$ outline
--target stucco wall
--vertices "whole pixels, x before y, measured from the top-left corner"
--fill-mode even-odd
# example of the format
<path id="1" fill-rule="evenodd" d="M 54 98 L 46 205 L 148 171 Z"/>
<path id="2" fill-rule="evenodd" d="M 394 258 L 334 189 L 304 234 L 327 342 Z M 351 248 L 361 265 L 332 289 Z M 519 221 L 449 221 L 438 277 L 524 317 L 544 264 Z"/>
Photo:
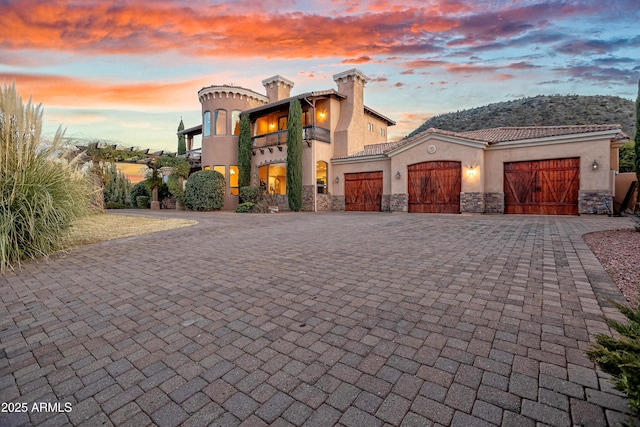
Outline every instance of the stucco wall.
<path id="1" fill-rule="evenodd" d="M 615 181 L 615 192 L 614 201 L 616 209 L 618 209 L 624 200 L 630 185 L 632 182 L 637 180 L 636 172 L 628 172 L 626 173 L 620 173 L 616 176 Z M 632 198 L 629 202 L 628 208 L 633 208 L 636 197 L 632 197 Z M 633 193 L 637 197 L 637 191 Z"/>
<path id="2" fill-rule="evenodd" d="M 483 175 L 484 150 L 479 147 L 472 147 L 445 141 L 431 137 L 400 152 L 392 153 L 391 162 L 391 173 L 392 177 L 391 192 L 395 194 L 408 193 L 407 166 L 413 164 L 431 161 L 461 161 L 462 171 L 461 191 L 471 193 L 484 192 Z M 474 166 L 475 175 L 471 176 L 466 171 Z M 399 180 L 395 178 L 397 171 L 401 176 Z"/>
<path id="3" fill-rule="evenodd" d="M 370 145 L 374 144 L 387 143 L 387 122 L 379 119 L 378 118 L 368 114 L 364 114 L 364 120 L 366 123 L 364 130 L 364 145 Z M 373 130 L 371 132 L 368 125 L 370 122 L 373 126 Z M 385 130 L 384 131 L 384 135 L 381 135 L 381 129 Z M 364 146 L 360 149 L 360 150 L 364 149 Z"/>
<path id="4" fill-rule="evenodd" d="M 344 174 L 347 173 L 373 172 L 378 171 L 383 171 L 383 194 L 391 194 L 391 189 L 390 168 L 391 164 L 389 159 L 378 160 L 365 162 L 357 162 L 345 164 L 331 164 L 329 168 L 333 170 L 329 180 L 333 180 L 332 193 L 333 196 L 344 196 Z M 339 179 L 339 183 L 335 183 L 336 175 Z"/>
<path id="5" fill-rule="evenodd" d="M 505 149 L 490 148 L 485 155 L 485 192 L 503 192 L 504 176 L 504 163 L 522 161 L 558 159 L 563 158 L 580 157 L 580 190 L 606 190 L 610 188 L 610 144 L 609 140 L 603 139 L 599 140 L 545 145 L 540 145 L 528 147 L 522 146 Z M 592 164 L 595 159 L 600 167 L 593 171 Z"/>

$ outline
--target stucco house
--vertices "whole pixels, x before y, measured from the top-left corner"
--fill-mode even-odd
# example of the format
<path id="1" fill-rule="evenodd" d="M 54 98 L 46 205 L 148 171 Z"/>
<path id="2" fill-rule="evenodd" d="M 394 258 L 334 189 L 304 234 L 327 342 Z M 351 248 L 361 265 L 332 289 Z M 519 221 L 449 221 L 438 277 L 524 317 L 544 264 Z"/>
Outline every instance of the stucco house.
<path id="1" fill-rule="evenodd" d="M 303 211 L 369 211 L 459 213 L 554 214 L 572 215 L 609 212 L 615 190 L 615 175 L 618 169 L 618 149 L 628 138 L 618 125 L 600 125 L 516 127 L 488 129 L 469 132 L 455 132 L 431 129 L 401 141 L 387 142 L 387 129 L 394 121 L 364 105 L 364 87 L 368 79 L 360 70 L 352 69 L 332 76 L 338 87 L 291 96 L 293 82 L 279 75 L 263 80 L 266 96 L 248 89 L 229 85 L 205 87 L 198 92 L 202 110 L 203 124 L 183 131 L 190 150 L 194 135 L 202 133 L 201 165 L 224 174 L 227 182 L 225 209 L 234 209 L 238 202 L 237 165 L 240 115 L 249 115 L 253 139 L 252 185 L 264 185 L 282 208 L 286 208 L 286 157 L 287 123 L 289 103 L 293 98 L 299 99 L 303 109 Z"/>
<path id="2" fill-rule="evenodd" d="M 202 134 L 200 161 L 203 169 L 211 168 L 223 174 L 228 182 L 224 205 L 224 209 L 235 209 L 238 202 L 238 142 L 240 115 L 249 115 L 251 124 L 253 149 L 252 164 L 252 185 L 264 185 L 275 198 L 281 209 L 287 206 L 286 187 L 286 146 L 289 103 L 294 98 L 300 101 L 303 112 L 303 210 L 310 211 L 332 210 L 331 195 L 334 183 L 329 180 L 331 158 L 338 156 L 348 156 L 363 150 L 365 146 L 387 142 L 387 129 L 396 123 L 364 104 L 364 87 L 369 79 L 356 68 L 333 75 L 337 88 L 325 89 L 292 96 L 291 92 L 294 82 L 279 75 L 263 80 L 266 94 L 260 94 L 252 90 L 230 85 L 203 87 L 198 93 L 202 109 L 203 124 L 179 132 L 187 137 L 187 149 L 191 149 L 194 135 Z"/>

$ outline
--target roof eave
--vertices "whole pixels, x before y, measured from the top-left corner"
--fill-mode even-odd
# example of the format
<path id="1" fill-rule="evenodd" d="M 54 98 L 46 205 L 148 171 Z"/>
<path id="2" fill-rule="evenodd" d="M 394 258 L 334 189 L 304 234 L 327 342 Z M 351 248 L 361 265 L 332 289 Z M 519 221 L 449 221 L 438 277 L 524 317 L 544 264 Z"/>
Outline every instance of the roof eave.
<path id="1" fill-rule="evenodd" d="M 366 162 L 378 160 L 388 160 L 387 156 L 383 154 L 378 154 L 374 155 L 367 155 L 351 157 L 343 157 L 330 159 L 332 164 L 346 164 Z"/>
<path id="2" fill-rule="evenodd" d="M 280 100 L 257 107 L 242 111 L 241 115 L 249 114 L 249 115 L 263 111 L 275 110 L 284 105 L 288 104 L 294 99 L 302 100 L 303 99 L 308 98 L 332 96 L 342 99 L 346 98 L 345 96 L 332 89 L 324 91 L 320 91 L 308 92 Z"/>
<path id="3" fill-rule="evenodd" d="M 392 126 L 396 125 L 396 122 L 385 116 L 370 108 L 371 107 L 364 106 L 364 111 L 369 114 L 387 123 L 387 126 Z"/>

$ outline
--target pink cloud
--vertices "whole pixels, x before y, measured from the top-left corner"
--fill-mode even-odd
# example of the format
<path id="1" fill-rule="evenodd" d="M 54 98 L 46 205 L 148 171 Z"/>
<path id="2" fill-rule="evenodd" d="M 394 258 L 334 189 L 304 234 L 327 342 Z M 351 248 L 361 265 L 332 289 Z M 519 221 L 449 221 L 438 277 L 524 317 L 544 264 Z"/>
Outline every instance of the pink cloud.
<path id="1" fill-rule="evenodd" d="M 37 104 L 41 102 L 48 106 L 83 107 L 87 105 L 102 105 L 139 107 L 161 105 L 166 104 L 167 99 L 183 100 L 186 105 L 192 105 L 191 101 L 183 95 L 187 93 L 193 93 L 195 88 L 201 87 L 201 82 L 197 81 L 171 82 L 119 83 L 112 83 L 59 76 L 28 74 L 7 74 L 0 73 L 0 82 L 4 81 L 8 83 L 15 81 L 17 88 L 25 98 L 31 96 Z"/>

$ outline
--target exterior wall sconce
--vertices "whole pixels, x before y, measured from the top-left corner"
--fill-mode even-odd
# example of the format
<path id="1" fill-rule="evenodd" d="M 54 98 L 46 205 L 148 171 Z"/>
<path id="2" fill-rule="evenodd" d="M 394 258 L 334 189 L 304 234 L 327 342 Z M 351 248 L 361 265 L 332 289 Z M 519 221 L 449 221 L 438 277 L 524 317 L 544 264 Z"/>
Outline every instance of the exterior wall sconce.
<path id="1" fill-rule="evenodd" d="M 395 173 L 395 178 L 398 179 L 402 178 L 401 177 L 401 175 L 399 171 L 397 171 L 396 175 Z"/>
<path id="2" fill-rule="evenodd" d="M 467 170 L 467 176 L 470 178 L 472 178 L 476 176 L 477 172 L 477 169 L 474 165 L 474 167 L 468 167 Z"/>
<path id="3" fill-rule="evenodd" d="M 595 159 L 592 164 L 592 166 L 593 170 L 597 170 L 599 166 L 598 162 Z"/>
<path id="4" fill-rule="evenodd" d="M 339 178 L 340 177 L 336 176 L 335 181 L 335 183 L 339 183 Z"/>
<path id="5" fill-rule="evenodd" d="M 321 111 L 318 113 L 318 117 L 322 120 L 324 120 L 326 116 L 326 115 L 325 111 Z"/>

